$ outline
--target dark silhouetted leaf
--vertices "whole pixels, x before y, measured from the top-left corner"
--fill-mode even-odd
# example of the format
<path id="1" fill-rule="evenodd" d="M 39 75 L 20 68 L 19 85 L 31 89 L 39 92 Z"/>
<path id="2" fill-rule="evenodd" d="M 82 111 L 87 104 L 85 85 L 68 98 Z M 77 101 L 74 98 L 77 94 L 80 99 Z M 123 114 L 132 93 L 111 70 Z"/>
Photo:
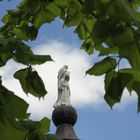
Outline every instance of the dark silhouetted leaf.
<path id="1" fill-rule="evenodd" d="M 45 135 L 48 133 L 50 125 L 50 121 L 49 119 L 45 117 L 46 118 L 41 119 L 43 120 L 38 121 L 26 120 L 28 119 L 24 120 L 19 120 L 20 127 L 26 130 L 27 130 L 27 135 L 26 133 L 25 139 L 30 140 L 36 140 L 34 139 L 41 140 L 45 140 Z"/>
<path id="2" fill-rule="evenodd" d="M 121 98 L 124 88 L 124 87 L 121 82 L 121 77 L 117 74 L 116 73 L 115 77 L 112 78 L 109 85 L 108 86 L 106 90 L 106 93 L 104 97 L 107 103 L 108 103 L 111 108 L 112 108 L 112 106 L 116 103 L 120 102 Z M 108 76 L 107 78 L 109 79 Z M 107 81 L 106 79 L 105 81 Z"/>
<path id="3" fill-rule="evenodd" d="M 34 55 L 30 48 L 31 47 L 26 46 L 28 45 L 22 44 L 20 42 L 19 46 L 16 47 L 16 50 L 14 56 L 14 60 L 23 64 L 27 65 L 31 64 L 33 65 L 38 64 L 42 64 L 47 61 L 53 61 L 51 57 L 52 56 L 46 55 Z"/>
<path id="4" fill-rule="evenodd" d="M 115 69 L 116 64 L 117 64 L 115 59 L 110 57 L 108 57 L 94 64 L 94 66 L 87 71 L 86 70 L 86 74 L 92 75 L 96 75 L 96 76 L 104 74 L 108 72 L 113 69 Z"/>
<path id="5" fill-rule="evenodd" d="M 132 45 L 134 44 L 130 45 L 119 47 L 119 55 L 122 57 L 127 58 L 127 59 L 133 68 L 136 69 L 140 70 L 140 55 L 139 50 L 136 45 Z"/>
<path id="6" fill-rule="evenodd" d="M 116 103 L 120 102 L 123 92 L 123 91 L 125 87 L 129 87 L 130 85 L 131 80 L 133 79 L 133 74 L 132 76 L 131 70 L 127 69 L 122 69 L 124 70 L 120 70 L 119 72 L 112 71 L 107 73 L 105 77 L 105 87 L 106 93 L 104 97 L 109 106 L 112 108 L 112 106 Z"/>
<path id="7" fill-rule="evenodd" d="M 91 34 L 91 37 L 93 41 L 95 44 L 96 45 L 100 45 L 98 44 L 104 43 L 102 42 L 106 40 L 104 39 L 106 39 L 110 36 L 113 31 L 114 33 L 115 26 L 115 22 L 110 20 L 106 20 L 102 21 L 98 20 L 99 21 L 96 21 L 95 25 Z"/>
<path id="8" fill-rule="evenodd" d="M 112 48 L 102 48 L 100 52 L 99 56 L 105 56 L 111 54 L 118 54 L 119 50 L 118 47 L 114 47 Z"/>
<path id="9" fill-rule="evenodd" d="M 86 0 L 85 2 L 84 0 L 83 7 L 84 13 L 87 15 L 93 12 L 99 8 L 101 7 L 101 2 L 98 0 Z"/>
<path id="10" fill-rule="evenodd" d="M 44 97 L 47 92 L 45 88 L 44 84 L 42 80 L 36 71 L 32 71 L 31 67 L 29 68 L 22 69 L 18 71 L 14 74 L 14 77 L 20 81 L 22 88 L 23 89 L 25 93 L 30 93 L 35 96 L 41 98 L 39 97 Z"/>
<path id="11" fill-rule="evenodd" d="M 17 140 L 22 139 L 20 140 L 24 140 L 25 134 L 26 131 L 21 131 L 19 128 L 18 122 L 15 120 L 20 119 L 27 118 L 28 116 L 26 112 L 28 107 L 28 104 L 22 99 L 17 96 L 12 92 L 7 89 L 0 83 L 0 121 L 0 131 L 1 129 L 0 138 L 3 140 L 12 139 Z"/>
<path id="12" fill-rule="evenodd" d="M 50 55 L 32 55 L 30 59 L 30 64 L 42 64 L 47 61 L 53 61 Z"/>
<path id="13" fill-rule="evenodd" d="M 46 140 L 59 140 L 59 139 L 56 135 L 52 134 L 48 134 L 46 137 Z"/>
<path id="14" fill-rule="evenodd" d="M 123 29 L 118 33 L 114 34 L 113 39 L 113 40 L 115 43 L 116 44 L 121 47 L 126 46 L 124 45 L 129 45 L 133 43 L 134 43 L 134 36 L 133 32 L 131 28 L 125 27 L 127 28 Z"/>
<path id="15" fill-rule="evenodd" d="M 16 140 L 25 140 L 26 131 L 20 131 L 19 129 L 15 129 L 9 122 L 8 120 L 7 122 L 6 118 L 3 124 L 0 120 L 0 131 L 1 129 L 0 136 L 1 134 L 0 138 L 3 140 L 9 140 L 7 139 Z"/>

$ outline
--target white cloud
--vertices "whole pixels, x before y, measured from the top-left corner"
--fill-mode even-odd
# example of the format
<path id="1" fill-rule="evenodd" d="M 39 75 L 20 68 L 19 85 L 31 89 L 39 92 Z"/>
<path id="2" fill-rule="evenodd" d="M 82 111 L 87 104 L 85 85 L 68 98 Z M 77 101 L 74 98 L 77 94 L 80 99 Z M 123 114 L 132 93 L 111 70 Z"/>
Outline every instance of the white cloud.
<path id="1" fill-rule="evenodd" d="M 32 113 L 31 117 L 35 119 L 39 119 L 45 116 L 46 115 L 50 117 L 51 117 L 51 113 L 53 109 L 53 107 L 52 107 L 55 102 L 57 98 L 57 75 L 58 71 L 63 65 L 67 64 L 71 73 L 70 85 L 71 89 L 71 101 L 74 106 L 79 107 L 91 106 L 96 107 L 104 102 L 103 98 L 104 92 L 104 84 L 103 77 L 101 77 L 85 76 L 85 72 L 88 68 L 92 67 L 91 66 L 90 62 L 93 61 L 93 56 L 91 57 L 86 54 L 83 50 L 80 50 L 74 46 L 61 42 L 56 41 L 52 41 L 41 45 L 34 48 L 34 52 L 38 54 L 50 54 L 54 60 L 56 62 L 46 62 L 45 64 L 41 65 L 34 66 L 34 67 L 42 78 L 45 84 L 48 94 L 45 96 L 44 101 L 42 98 L 40 101 L 36 98 L 29 94 L 28 97 L 23 92 L 20 85 L 18 81 L 12 77 L 13 73 L 18 69 L 19 69 L 26 66 L 20 65 L 12 61 L 9 61 L 5 68 L 1 68 L 0 72 L 3 76 L 3 84 L 13 91 L 19 96 L 25 99 L 30 105 L 28 111 Z"/>

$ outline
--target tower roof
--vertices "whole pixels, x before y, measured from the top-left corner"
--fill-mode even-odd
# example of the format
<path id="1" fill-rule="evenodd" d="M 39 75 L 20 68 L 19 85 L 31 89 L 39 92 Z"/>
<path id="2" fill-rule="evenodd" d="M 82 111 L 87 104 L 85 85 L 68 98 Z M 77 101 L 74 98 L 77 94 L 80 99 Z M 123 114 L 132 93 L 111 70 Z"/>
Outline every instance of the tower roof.
<path id="1" fill-rule="evenodd" d="M 57 128 L 56 132 L 56 136 L 61 140 L 78 140 L 78 137 L 77 137 L 75 132 L 73 128 L 73 127 L 75 124 L 77 120 L 77 113 L 75 109 L 71 106 L 61 105 L 54 109 L 52 116 L 52 119 L 54 123 Z"/>

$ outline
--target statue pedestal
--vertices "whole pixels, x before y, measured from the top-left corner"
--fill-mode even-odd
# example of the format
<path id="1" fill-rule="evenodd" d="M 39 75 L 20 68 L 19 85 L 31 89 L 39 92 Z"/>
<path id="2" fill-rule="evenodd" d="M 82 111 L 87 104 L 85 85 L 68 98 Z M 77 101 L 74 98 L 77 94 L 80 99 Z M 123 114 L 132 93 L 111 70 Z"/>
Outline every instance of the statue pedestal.
<path id="1" fill-rule="evenodd" d="M 78 140 L 78 137 L 77 137 L 73 128 L 73 127 L 75 124 L 77 120 L 77 114 L 76 110 L 71 106 L 61 105 L 57 107 L 56 107 L 53 112 L 52 117 L 52 119 L 54 123 L 57 128 L 56 132 L 56 136 L 61 140 Z"/>

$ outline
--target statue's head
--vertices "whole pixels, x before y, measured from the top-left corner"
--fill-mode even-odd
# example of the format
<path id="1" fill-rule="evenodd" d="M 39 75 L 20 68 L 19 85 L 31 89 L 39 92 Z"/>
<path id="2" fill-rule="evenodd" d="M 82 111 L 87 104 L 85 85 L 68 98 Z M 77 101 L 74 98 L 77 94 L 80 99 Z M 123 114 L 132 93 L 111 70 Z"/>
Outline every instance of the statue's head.
<path id="1" fill-rule="evenodd" d="M 66 68 L 64 69 L 68 70 L 68 65 L 64 65 L 63 68 Z"/>

